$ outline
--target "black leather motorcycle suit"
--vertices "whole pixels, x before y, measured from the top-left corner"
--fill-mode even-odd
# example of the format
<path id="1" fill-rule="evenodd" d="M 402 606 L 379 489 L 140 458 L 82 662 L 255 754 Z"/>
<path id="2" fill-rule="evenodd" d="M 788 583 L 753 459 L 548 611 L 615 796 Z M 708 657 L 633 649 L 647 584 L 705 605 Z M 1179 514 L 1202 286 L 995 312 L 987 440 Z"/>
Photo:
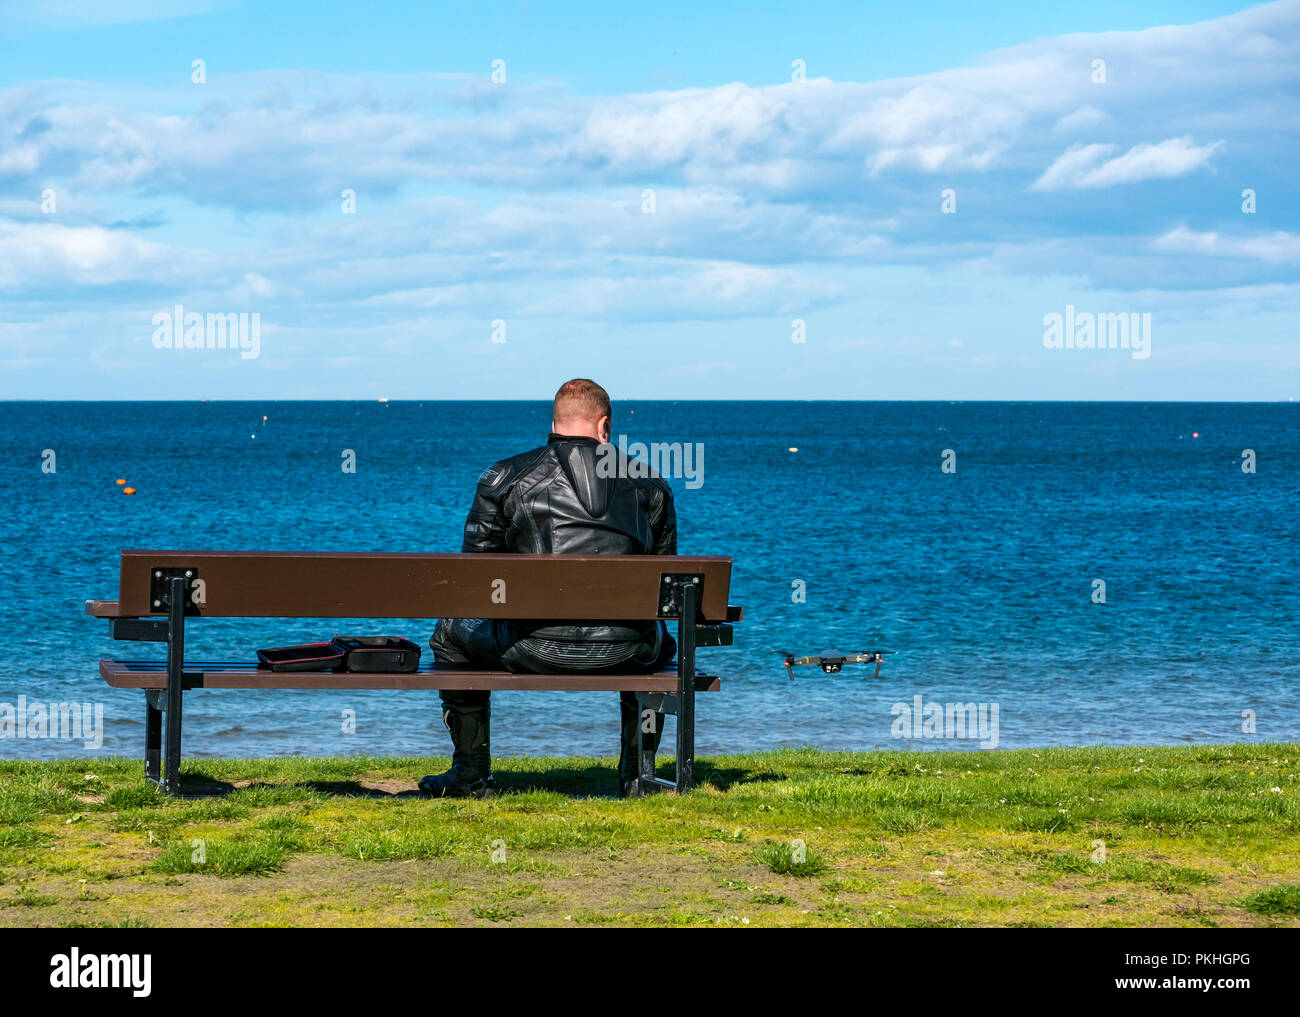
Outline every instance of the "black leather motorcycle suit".
<path id="1" fill-rule="evenodd" d="M 551 434 L 547 445 L 494 464 L 480 475 L 474 500 L 465 524 L 462 553 L 646 554 L 676 554 L 676 518 L 671 490 L 660 477 L 631 475 L 649 470 L 620 456 L 617 447 L 588 438 Z M 611 668 L 649 668 L 657 662 L 668 633 L 660 622 L 608 623 L 465 619 L 441 621 L 431 643 L 438 661 L 543 673 L 591 672 Z"/>
<path id="2" fill-rule="evenodd" d="M 614 446 L 587 437 L 552 434 L 544 446 L 494 464 L 481 474 L 463 532 L 462 553 L 676 554 L 677 534 L 673 497 L 668 484 L 635 460 L 629 460 Z M 652 671 L 672 660 L 677 647 L 662 622 L 529 621 L 493 619 L 442 619 L 429 640 L 437 662 L 547 674 Z M 468 768 L 465 772 L 490 779 L 490 693 L 479 691 L 443 691 L 444 719 L 456 745 L 452 762 Z M 641 725 L 634 693 L 621 693 L 621 732 L 620 785 L 635 777 L 635 740 Z M 643 743 L 651 753 L 657 748 L 663 715 L 656 714 L 653 733 L 642 733 Z"/>

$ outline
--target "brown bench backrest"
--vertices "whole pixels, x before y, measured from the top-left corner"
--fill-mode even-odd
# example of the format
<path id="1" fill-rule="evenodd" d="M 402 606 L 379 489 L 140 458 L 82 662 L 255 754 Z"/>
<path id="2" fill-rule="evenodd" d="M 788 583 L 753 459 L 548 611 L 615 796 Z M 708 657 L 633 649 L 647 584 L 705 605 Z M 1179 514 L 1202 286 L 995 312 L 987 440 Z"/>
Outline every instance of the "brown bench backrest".
<path id="1" fill-rule="evenodd" d="M 139 617 L 167 613 L 153 605 L 150 591 L 154 568 L 193 567 L 203 584 L 204 602 L 194 610 L 199 616 L 218 617 L 424 618 L 457 617 L 600 620 L 675 619 L 675 613 L 661 613 L 660 592 L 666 575 L 699 575 L 702 594 L 699 620 L 710 623 L 727 621 L 731 558 L 713 556 L 666 556 L 174 551 L 123 550 L 118 601 L 89 601 L 87 612 L 100 617 Z"/>

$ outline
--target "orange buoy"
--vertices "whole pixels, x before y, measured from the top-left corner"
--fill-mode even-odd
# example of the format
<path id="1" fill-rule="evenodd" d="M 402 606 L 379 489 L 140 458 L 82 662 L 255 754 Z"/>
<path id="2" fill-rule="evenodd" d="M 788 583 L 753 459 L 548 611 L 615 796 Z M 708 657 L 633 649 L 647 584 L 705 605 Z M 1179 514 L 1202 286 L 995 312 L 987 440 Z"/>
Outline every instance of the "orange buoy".
<path id="1" fill-rule="evenodd" d="M 1198 438 L 1199 436 L 1199 432 L 1193 432 L 1192 438 Z"/>
<path id="2" fill-rule="evenodd" d="M 116 485 L 120 486 L 126 484 L 126 479 L 116 479 Z"/>
<path id="3" fill-rule="evenodd" d="M 123 488 L 123 493 L 126 495 L 134 495 L 136 492 L 136 488 L 128 486 Z"/>

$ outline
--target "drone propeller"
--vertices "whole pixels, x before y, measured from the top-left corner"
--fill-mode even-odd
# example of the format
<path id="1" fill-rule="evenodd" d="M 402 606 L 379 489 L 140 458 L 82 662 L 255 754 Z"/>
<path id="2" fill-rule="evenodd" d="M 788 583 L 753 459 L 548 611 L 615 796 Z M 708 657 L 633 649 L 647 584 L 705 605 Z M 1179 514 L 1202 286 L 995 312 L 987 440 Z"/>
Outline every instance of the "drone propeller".
<path id="1" fill-rule="evenodd" d="M 787 671 L 788 678 L 793 682 L 793 666 L 797 664 L 807 664 L 819 662 L 820 658 L 808 657 L 798 657 L 790 651 L 782 650 L 778 651 L 784 658 L 783 663 Z"/>
<path id="2" fill-rule="evenodd" d="M 794 663 L 801 664 L 814 664 L 819 662 L 821 658 L 816 655 L 808 655 L 800 656 L 788 651 L 778 651 L 786 660 L 788 664 Z"/>

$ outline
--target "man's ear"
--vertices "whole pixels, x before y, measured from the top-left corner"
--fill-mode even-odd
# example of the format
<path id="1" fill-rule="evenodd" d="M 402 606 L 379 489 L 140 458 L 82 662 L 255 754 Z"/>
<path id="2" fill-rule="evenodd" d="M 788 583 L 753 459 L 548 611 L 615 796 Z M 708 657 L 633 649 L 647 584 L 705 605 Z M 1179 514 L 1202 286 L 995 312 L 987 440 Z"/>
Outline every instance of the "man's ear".
<path id="1" fill-rule="evenodd" d="M 598 432 L 600 436 L 600 441 L 608 443 L 611 437 L 611 419 L 607 416 L 603 416 L 598 423 Z"/>
<path id="2" fill-rule="evenodd" d="M 555 433 L 558 434 L 559 432 L 557 428 L 555 420 L 553 419 L 550 426 L 551 433 Z"/>

